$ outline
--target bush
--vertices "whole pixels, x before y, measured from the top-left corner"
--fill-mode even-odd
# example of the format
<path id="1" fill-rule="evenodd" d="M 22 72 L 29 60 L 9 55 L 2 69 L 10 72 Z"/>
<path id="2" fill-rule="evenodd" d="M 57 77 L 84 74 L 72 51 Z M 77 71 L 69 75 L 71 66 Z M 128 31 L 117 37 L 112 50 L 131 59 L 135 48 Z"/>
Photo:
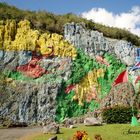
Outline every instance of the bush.
<path id="1" fill-rule="evenodd" d="M 126 123 L 130 122 L 133 115 L 132 109 L 131 107 L 119 106 L 114 106 L 116 107 L 107 108 L 102 111 L 102 117 L 104 122 L 112 124 L 113 123 Z M 135 107 L 134 109 L 134 113 L 136 116 L 137 112 L 137 110 Z"/>

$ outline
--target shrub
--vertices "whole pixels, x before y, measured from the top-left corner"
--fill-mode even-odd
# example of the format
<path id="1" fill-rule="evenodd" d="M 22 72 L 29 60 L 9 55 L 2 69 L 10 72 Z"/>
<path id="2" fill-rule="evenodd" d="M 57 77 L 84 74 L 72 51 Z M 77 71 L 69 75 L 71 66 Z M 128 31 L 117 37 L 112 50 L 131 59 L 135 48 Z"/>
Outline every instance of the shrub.
<path id="1" fill-rule="evenodd" d="M 135 107 L 133 112 L 132 113 L 132 108 L 130 107 L 120 106 L 116 106 L 114 107 L 107 108 L 102 111 L 102 115 L 103 121 L 107 123 L 112 123 L 110 124 L 115 123 L 127 123 L 131 121 L 131 117 L 132 117 L 134 111 L 135 116 L 137 114 L 137 110 Z"/>

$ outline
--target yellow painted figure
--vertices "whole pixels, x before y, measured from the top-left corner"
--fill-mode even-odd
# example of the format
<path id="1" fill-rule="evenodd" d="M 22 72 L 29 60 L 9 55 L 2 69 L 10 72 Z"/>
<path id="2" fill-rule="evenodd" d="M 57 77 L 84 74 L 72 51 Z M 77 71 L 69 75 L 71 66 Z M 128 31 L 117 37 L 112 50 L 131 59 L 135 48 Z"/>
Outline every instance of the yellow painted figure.
<path id="1" fill-rule="evenodd" d="M 43 55 L 47 55 L 51 53 L 53 50 L 53 54 L 56 56 L 65 57 L 72 57 L 73 59 L 77 56 L 77 52 L 76 48 L 67 41 L 63 39 L 63 36 L 55 33 L 53 34 L 43 33 L 45 34 L 40 34 L 40 32 L 36 30 L 32 30 L 30 27 L 30 22 L 27 20 L 21 21 L 18 23 L 18 27 L 16 27 L 16 22 L 13 20 L 7 20 L 5 25 L 4 26 L 3 21 L 0 21 L 0 49 L 2 49 L 10 51 L 14 50 L 19 51 L 23 50 L 36 51 Z"/>
<path id="2" fill-rule="evenodd" d="M 83 105 L 84 100 L 87 100 L 85 101 L 89 102 L 93 99 L 96 99 L 97 97 L 97 93 L 101 92 L 100 91 L 100 86 L 97 79 L 100 77 L 103 77 L 105 72 L 105 70 L 101 68 L 96 70 L 95 68 L 94 70 L 89 72 L 81 81 L 80 83 L 76 84 L 75 89 L 75 94 L 73 98 L 74 100 L 78 100 L 78 104 L 81 105 Z"/>

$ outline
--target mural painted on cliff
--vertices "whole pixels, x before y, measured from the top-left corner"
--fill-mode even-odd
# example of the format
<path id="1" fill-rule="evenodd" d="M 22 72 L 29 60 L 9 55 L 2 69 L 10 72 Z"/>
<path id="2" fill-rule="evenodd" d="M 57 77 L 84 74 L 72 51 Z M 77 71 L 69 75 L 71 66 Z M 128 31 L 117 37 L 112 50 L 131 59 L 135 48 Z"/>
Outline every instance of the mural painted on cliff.
<path id="1" fill-rule="evenodd" d="M 71 90 L 74 89 L 75 93 L 75 95 L 73 97 L 74 100 L 78 100 L 78 104 L 83 106 L 84 99 L 85 100 L 87 101 L 85 102 L 90 102 L 92 99 L 97 100 L 98 93 L 100 93 L 100 88 L 101 88 L 99 83 L 98 80 L 99 77 L 104 77 L 105 70 L 101 68 L 99 69 L 95 69 L 91 71 L 89 71 L 87 75 L 85 75 L 81 81 L 79 82 L 81 83 L 79 83 L 74 86 L 68 86 L 65 92 L 67 93 Z"/>
<path id="2" fill-rule="evenodd" d="M 123 64 L 112 55 L 105 53 L 92 58 L 84 53 L 83 49 L 77 49 L 67 41 L 63 39 L 62 35 L 45 33 L 41 34 L 39 31 L 30 29 L 30 22 L 25 20 L 18 23 L 18 28 L 15 21 L 6 21 L 6 23 L 0 22 L 0 59 L 6 59 L 7 56 L 3 57 L 5 51 L 7 54 L 18 52 L 18 61 L 15 69 L 9 69 L 4 70 L 4 74 L 13 81 L 16 86 L 16 81 L 27 81 L 28 84 L 31 81 L 35 83 L 46 83 L 52 86 L 59 83 L 62 84 L 56 99 L 57 100 L 56 119 L 58 121 L 62 121 L 64 118 L 76 116 L 84 114 L 88 111 L 92 111 L 99 107 L 100 101 L 103 98 L 108 94 L 111 88 L 112 83 L 114 79 L 126 66 Z M 8 59 L 5 64 L 6 65 L 8 61 L 13 61 Z"/>
<path id="3" fill-rule="evenodd" d="M 39 53 L 45 57 L 45 56 L 47 57 L 51 55 L 65 57 L 63 56 L 75 58 L 76 56 L 76 48 L 68 42 L 69 41 L 64 40 L 62 36 L 57 34 L 47 34 L 49 33 L 40 34 L 40 32 L 36 30 L 32 30 L 30 27 L 30 22 L 26 20 L 22 21 L 18 23 L 18 28 L 16 28 L 16 24 L 15 21 L 12 20 L 12 21 L 7 20 L 6 25 L 2 24 L 2 22 L 1 21 L 0 28 L 0 48 L 1 50 L 12 51 L 10 50 L 19 51 L 23 50 L 30 51 L 34 51 L 37 53 Z"/>
<path id="4" fill-rule="evenodd" d="M 30 27 L 30 22 L 26 20 L 22 21 L 18 23 L 18 28 L 16 28 L 16 22 L 12 20 L 12 21 L 7 20 L 5 26 L 1 21 L 0 30 L 0 49 L 6 51 L 30 51 L 30 55 L 26 53 L 26 57 L 32 57 L 30 61 L 25 61 L 29 59 L 26 59 L 23 64 L 21 63 L 16 69 L 16 70 L 21 72 L 26 75 L 33 78 L 37 78 L 43 75 L 48 73 L 48 71 L 40 66 L 39 64 L 42 59 L 46 59 L 49 57 L 69 57 L 74 59 L 76 56 L 76 48 L 69 43 L 67 42 L 69 41 L 64 40 L 62 36 L 57 34 L 46 34 L 48 33 L 41 34 L 36 30 L 32 30 Z"/>

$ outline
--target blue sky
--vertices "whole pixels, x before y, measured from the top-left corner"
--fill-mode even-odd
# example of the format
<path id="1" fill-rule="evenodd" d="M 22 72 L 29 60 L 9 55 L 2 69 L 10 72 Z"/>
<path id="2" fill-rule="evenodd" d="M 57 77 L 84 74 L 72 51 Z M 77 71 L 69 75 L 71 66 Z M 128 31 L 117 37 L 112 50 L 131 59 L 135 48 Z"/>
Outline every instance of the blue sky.
<path id="1" fill-rule="evenodd" d="M 139 35 L 140 37 L 140 0 L 0 0 L 0 2 L 5 2 L 11 5 L 13 5 L 21 9 L 36 10 L 44 10 L 57 14 L 74 13 L 78 15 L 82 15 L 84 18 L 93 20 L 94 21 L 108 26 L 115 27 L 124 28 L 135 34 Z"/>
<path id="2" fill-rule="evenodd" d="M 89 10 L 94 7 L 98 8 L 98 7 L 107 9 L 109 11 L 113 11 L 111 12 L 118 13 L 125 12 L 131 9 L 133 5 L 134 6 L 139 5 L 140 7 L 140 0 L 0 0 L 2 3 L 2 1 L 16 6 L 23 9 L 38 10 L 46 10 L 55 13 L 62 14 L 71 12 L 77 14 L 79 14 L 85 11 Z"/>

